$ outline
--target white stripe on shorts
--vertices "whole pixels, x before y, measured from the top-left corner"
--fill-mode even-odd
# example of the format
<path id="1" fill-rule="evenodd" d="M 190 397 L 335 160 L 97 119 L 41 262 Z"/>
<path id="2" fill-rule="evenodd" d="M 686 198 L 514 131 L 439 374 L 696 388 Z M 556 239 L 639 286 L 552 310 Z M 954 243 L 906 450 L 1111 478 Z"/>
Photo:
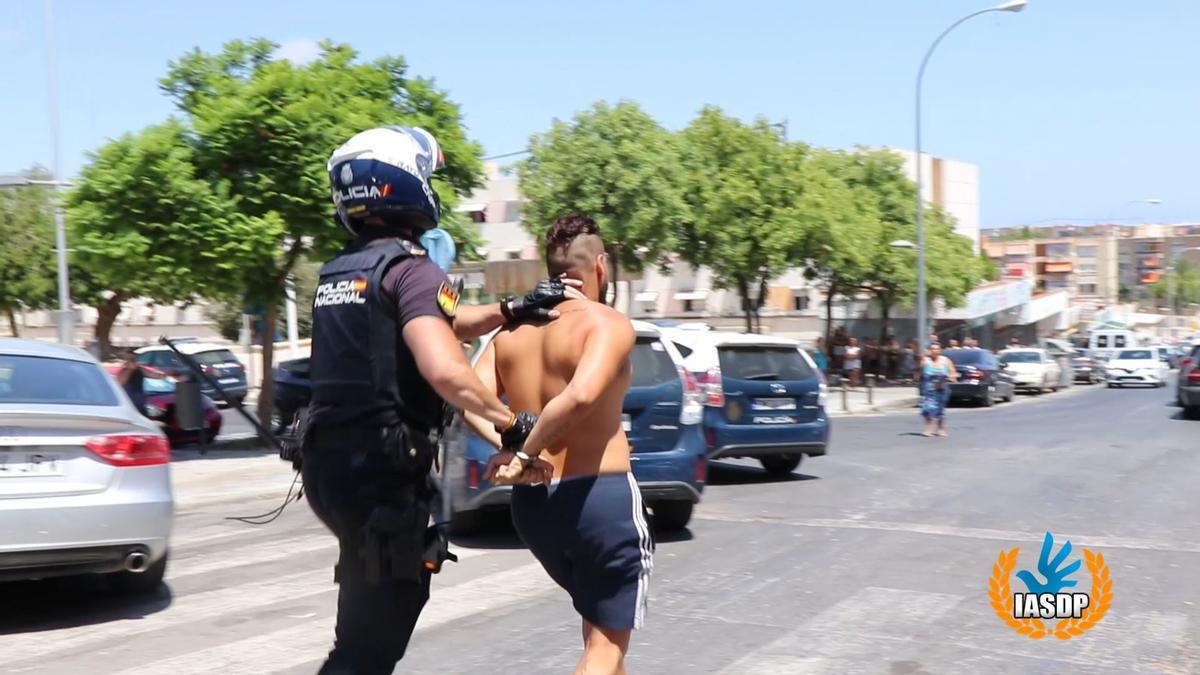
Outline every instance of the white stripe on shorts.
<path id="1" fill-rule="evenodd" d="M 641 553 L 641 570 L 638 577 L 638 584 L 635 609 L 634 628 L 639 630 L 643 626 L 648 594 L 649 578 L 653 568 L 653 556 L 651 535 L 649 526 L 645 518 L 645 511 L 641 493 L 636 481 L 631 472 L 626 475 L 629 482 L 632 498 L 633 521 L 637 530 L 639 539 L 639 549 Z"/>

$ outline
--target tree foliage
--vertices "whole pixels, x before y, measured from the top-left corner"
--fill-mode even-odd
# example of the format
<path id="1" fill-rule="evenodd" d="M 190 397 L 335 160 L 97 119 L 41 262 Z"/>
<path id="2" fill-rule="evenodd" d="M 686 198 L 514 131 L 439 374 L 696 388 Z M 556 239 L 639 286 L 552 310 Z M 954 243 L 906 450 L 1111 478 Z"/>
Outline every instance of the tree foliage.
<path id="1" fill-rule="evenodd" d="M 1200 268 L 1190 261 L 1183 259 L 1177 259 L 1173 264 L 1162 276 L 1149 287 L 1149 294 L 1156 300 L 1166 302 L 1174 313 L 1178 313 L 1189 305 L 1194 304 L 1200 304 Z"/>
<path id="2" fill-rule="evenodd" d="M 53 202 L 48 188 L 39 186 L 0 190 L 0 257 L 0 311 L 9 324 L 10 331 L 15 336 L 20 335 L 15 313 L 49 306 L 53 303 L 55 288 L 55 271 L 53 225 Z M 26 178 L 48 180 L 51 176 L 45 169 L 35 167 L 23 173 Z"/>
<path id="3" fill-rule="evenodd" d="M 112 142 L 96 154 L 73 198 L 72 221 L 81 250 L 78 260 L 91 275 L 88 293 L 101 289 L 105 302 L 141 294 L 163 301 L 200 294 L 241 307 L 264 306 L 266 325 L 276 324 L 286 280 L 304 256 L 327 257 L 345 243 L 345 231 L 335 222 L 325 164 L 332 150 L 354 134 L 375 125 L 406 124 L 424 127 L 438 139 L 448 163 L 434 180 L 447 215 L 444 223 L 467 253 L 474 251 L 475 233 L 450 215 L 459 195 L 481 184 L 481 148 L 466 137 L 458 107 L 429 79 L 409 76 L 404 59 L 390 56 L 362 63 L 350 46 L 324 42 L 321 57 L 302 65 L 274 58 L 278 45 L 262 39 L 230 42 L 214 55 L 195 50 L 172 62 L 160 86 L 177 106 L 178 118 Z M 265 418 L 272 400 L 270 369 L 265 367 L 258 412 Z M 263 332 L 263 360 L 272 360 L 272 331 Z"/>
<path id="4" fill-rule="evenodd" d="M 598 103 L 569 122 L 555 121 L 549 131 L 534 136 L 530 142 L 530 157 L 518 166 L 522 194 L 528 201 L 523 211 L 523 222 L 529 232 L 542 243 L 546 227 L 556 218 L 570 212 L 582 212 L 596 220 L 605 239 L 616 273 L 640 271 L 674 246 L 674 226 L 684 218 L 685 210 L 680 191 L 682 179 L 676 143 L 670 134 L 634 103 L 622 101 L 614 106 Z"/>
<path id="5" fill-rule="evenodd" d="M 715 287 L 736 290 L 741 297 L 748 330 L 754 330 L 757 313 L 765 300 L 767 283 L 792 266 L 804 248 L 807 218 L 803 211 L 806 204 L 803 165 L 807 150 L 803 145 L 786 143 L 763 119 L 747 125 L 714 107 L 706 107 L 681 134 L 682 161 L 684 169 L 684 195 L 691 217 L 680 227 L 679 252 L 690 263 L 710 268 Z"/>

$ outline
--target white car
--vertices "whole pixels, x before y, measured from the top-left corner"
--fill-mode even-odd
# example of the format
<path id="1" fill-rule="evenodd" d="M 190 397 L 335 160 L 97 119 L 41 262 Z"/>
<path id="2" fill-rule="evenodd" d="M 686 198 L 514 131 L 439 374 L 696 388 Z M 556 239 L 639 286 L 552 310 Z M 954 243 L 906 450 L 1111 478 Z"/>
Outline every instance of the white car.
<path id="1" fill-rule="evenodd" d="M 132 593 L 155 593 L 160 586 L 165 571 L 174 507 L 169 470 L 170 450 L 163 432 L 135 408 L 124 392 L 93 357 L 80 349 L 28 340 L 0 339 L 0 581 L 95 573 L 106 575 L 118 589 Z"/>
<path id="2" fill-rule="evenodd" d="M 1061 387 L 1062 370 L 1057 360 L 1044 349 L 1036 348 L 1006 349 L 999 354 L 999 363 L 1012 376 L 1015 390 L 1025 390 L 1041 393 L 1047 390 L 1056 391 Z"/>
<path id="3" fill-rule="evenodd" d="M 1107 386 L 1113 388 L 1128 385 L 1149 385 L 1155 387 L 1164 387 L 1169 374 L 1169 365 L 1163 361 L 1157 349 L 1151 347 L 1122 350 L 1114 355 L 1107 364 Z"/>

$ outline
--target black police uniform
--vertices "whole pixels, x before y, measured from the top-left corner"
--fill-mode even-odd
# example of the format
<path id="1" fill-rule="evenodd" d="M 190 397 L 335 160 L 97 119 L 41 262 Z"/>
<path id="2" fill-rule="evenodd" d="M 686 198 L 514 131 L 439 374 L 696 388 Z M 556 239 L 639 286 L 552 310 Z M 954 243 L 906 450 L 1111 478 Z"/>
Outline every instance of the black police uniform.
<path id="1" fill-rule="evenodd" d="M 436 315 L 449 322 L 457 299 L 444 272 L 425 257 L 423 249 L 402 239 L 360 236 L 322 267 L 314 300 L 311 356 L 312 402 L 304 434 L 302 473 L 308 499 L 315 513 L 339 538 L 340 554 L 335 573 L 339 591 L 335 646 L 320 673 L 390 673 L 404 654 L 419 615 L 429 596 L 430 571 L 422 562 L 437 533 L 428 525 L 434 491 L 428 474 L 437 448 L 432 436 L 443 417 L 443 401 L 418 372 L 412 352 L 401 334 L 404 323 L 418 316 Z"/>

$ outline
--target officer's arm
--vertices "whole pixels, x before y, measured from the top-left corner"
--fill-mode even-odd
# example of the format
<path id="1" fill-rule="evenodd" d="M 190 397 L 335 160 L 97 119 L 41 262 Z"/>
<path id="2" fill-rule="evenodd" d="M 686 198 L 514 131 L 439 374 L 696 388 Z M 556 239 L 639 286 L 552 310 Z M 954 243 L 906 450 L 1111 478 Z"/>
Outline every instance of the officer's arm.
<path id="1" fill-rule="evenodd" d="M 461 340 L 471 340 L 482 336 L 504 325 L 507 321 L 499 302 L 486 305 L 460 305 L 457 309 L 453 324 L 453 330 L 456 337 Z"/>
<path id="2" fill-rule="evenodd" d="M 449 324 L 444 318 L 436 316 L 417 316 L 404 324 L 402 336 L 413 355 L 419 372 L 437 393 L 454 407 L 479 415 L 492 424 L 505 427 L 512 423 L 511 412 L 494 393 L 484 385 L 469 364 L 460 344 Z"/>
<path id="3" fill-rule="evenodd" d="M 614 382 L 626 366 L 635 341 L 632 325 L 624 317 L 613 315 L 601 317 L 583 341 L 581 356 L 571 380 L 561 393 L 547 403 L 525 442 L 524 451 L 533 456 L 545 449 L 556 445 L 570 425 L 588 410 Z"/>
<path id="4" fill-rule="evenodd" d="M 503 395 L 503 390 L 498 378 L 495 368 L 495 344 L 493 340 L 487 347 L 476 363 L 475 371 L 483 385 L 498 396 Z M 464 421 L 471 430 L 480 438 L 494 447 L 500 448 L 502 444 L 501 436 L 495 429 L 494 425 L 490 424 L 480 416 L 470 412 L 464 412 Z"/>

